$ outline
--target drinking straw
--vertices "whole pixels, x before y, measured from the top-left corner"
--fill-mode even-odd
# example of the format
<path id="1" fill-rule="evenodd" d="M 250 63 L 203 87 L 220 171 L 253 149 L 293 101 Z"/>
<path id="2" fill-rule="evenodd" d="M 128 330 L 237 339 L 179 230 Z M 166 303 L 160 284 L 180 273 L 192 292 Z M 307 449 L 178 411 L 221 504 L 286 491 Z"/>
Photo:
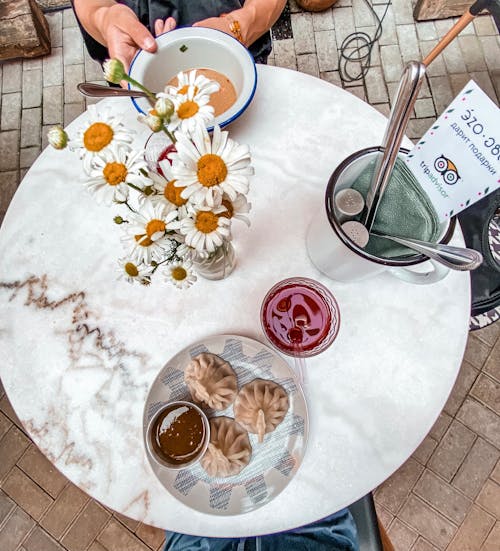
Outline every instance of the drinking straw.
<path id="1" fill-rule="evenodd" d="M 425 64 L 415 61 L 410 61 L 406 66 L 402 75 L 391 111 L 381 148 L 382 152 L 377 161 L 366 198 L 366 209 L 363 222 L 368 232 L 372 228 L 381 199 L 390 180 L 393 168 L 399 153 L 400 146 L 416 99 L 425 74 Z"/>

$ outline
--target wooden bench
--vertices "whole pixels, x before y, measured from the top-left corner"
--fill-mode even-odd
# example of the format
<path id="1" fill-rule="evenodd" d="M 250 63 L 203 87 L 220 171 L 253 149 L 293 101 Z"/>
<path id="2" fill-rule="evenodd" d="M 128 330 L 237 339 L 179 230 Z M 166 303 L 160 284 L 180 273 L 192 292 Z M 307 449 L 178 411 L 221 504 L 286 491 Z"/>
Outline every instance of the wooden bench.
<path id="1" fill-rule="evenodd" d="M 30 58 L 48 54 L 51 50 L 49 27 L 41 10 L 35 0 L 0 0 L 0 60 L 22 57 Z"/>
<path id="2" fill-rule="evenodd" d="M 474 2 L 476 0 L 418 0 L 414 10 L 414 19 L 417 21 L 439 19 L 454 17 L 463 15 Z"/>

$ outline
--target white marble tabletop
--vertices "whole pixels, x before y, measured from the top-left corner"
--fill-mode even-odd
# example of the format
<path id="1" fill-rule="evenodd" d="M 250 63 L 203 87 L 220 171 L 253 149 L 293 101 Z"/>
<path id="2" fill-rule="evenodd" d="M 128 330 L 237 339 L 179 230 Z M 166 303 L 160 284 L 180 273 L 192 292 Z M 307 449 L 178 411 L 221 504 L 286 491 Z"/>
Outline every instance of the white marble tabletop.
<path id="1" fill-rule="evenodd" d="M 215 536 L 240 536 L 267 533 L 303 525 L 330 514 L 366 494 L 394 472 L 418 446 L 438 416 L 453 385 L 466 344 L 470 300 L 468 275 L 454 271 L 438 284 L 414 286 L 385 274 L 356 284 L 335 283 L 322 276 L 309 262 L 304 242 L 307 225 L 323 205 L 325 187 L 331 173 L 341 160 L 358 149 L 380 144 L 387 119 L 350 93 L 311 76 L 283 69 L 262 66 L 258 71 L 259 82 L 254 100 L 244 115 L 229 127 L 231 137 L 250 145 L 256 173 L 251 183 L 252 226 L 234 229 L 238 265 L 226 281 L 200 280 L 186 292 L 157 279 L 148 289 L 115 280 L 115 264 L 122 251 L 110 208 L 97 205 L 78 180 L 80 164 L 72 152 L 46 149 L 26 175 L 10 206 L 0 232 L 0 375 L 13 407 L 36 444 L 71 481 L 113 510 L 153 525 L 182 532 Z M 309 380 L 310 437 L 303 465 L 285 490 L 268 504 L 246 515 L 222 517 L 199 513 L 177 502 L 157 480 L 147 462 L 142 442 L 142 412 L 149 386 L 165 362 L 184 346 L 211 334 L 239 334 L 265 341 L 259 322 L 259 306 L 267 290 L 280 279 L 298 275 L 315 278 L 329 287 L 337 298 L 342 318 L 340 333 L 329 350 L 307 361 Z M 109 100 L 139 132 L 138 141 L 144 142 L 147 136 L 128 100 Z M 70 126 L 70 135 L 83 121 L 85 113 Z"/>

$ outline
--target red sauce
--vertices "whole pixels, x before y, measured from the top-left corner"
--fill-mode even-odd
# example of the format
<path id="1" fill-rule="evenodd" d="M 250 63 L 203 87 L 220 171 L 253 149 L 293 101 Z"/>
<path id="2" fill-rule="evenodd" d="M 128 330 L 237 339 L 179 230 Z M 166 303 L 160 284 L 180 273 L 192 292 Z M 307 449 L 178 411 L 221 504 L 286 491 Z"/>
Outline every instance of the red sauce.
<path id="1" fill-rule="evenodd" d="M 172 160 L 170 159 L 170 155 L 175 152 L 177 151 L 175 145 L 176 144 L 170 144 L 161 152 L 158 158 L 157 163 L 157 171 L 160 175 L 165 177 L 165 176 L 159 164 L 160 161 L 164 160 L 168 160 L 170 164 L 172 164 Z"/>
<path id="2" fill-rule="evenodd" d="M 321 296 L 316 290 L 301 284 L 291 284 L 285 286 L 268 296 L 262 308 L 263 324 L 267 335 L 271 342 L 279 349 L 292 355 L 294 351 L 310 351 L 317 347 L 327 336 L 332 322 L 330 309 Z"/>

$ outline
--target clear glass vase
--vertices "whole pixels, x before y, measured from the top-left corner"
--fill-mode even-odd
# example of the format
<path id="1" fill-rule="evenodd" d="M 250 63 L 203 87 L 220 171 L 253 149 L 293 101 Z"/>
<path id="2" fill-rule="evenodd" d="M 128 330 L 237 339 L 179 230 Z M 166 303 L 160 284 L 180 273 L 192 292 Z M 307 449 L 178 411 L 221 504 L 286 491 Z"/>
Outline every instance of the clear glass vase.
<path id="1" fill-rule="evenodd" d="M 192 259 L 196 273 L 201 277 L 212 280 L 218 280 L 223 279 L 229 276 L 233 270 L 236 264 L 235 250 L 231 242 L 225 242 L 213 252 L 209 254 L 205 253 L 196 253 Z"/>
<path id="2" fill-rule="evenodd" d="M 176 151 L 174 145 L 168 136 L 163 132 L 159 132 L 155 133 L 152 133 L 146 142 L 145 147 L 145 153 L 144 157 L 147 163 L 148 169 L 163 175 L 163 173 L 159 165 L 159 160 L 167 160 L 167 156 Z"/>

